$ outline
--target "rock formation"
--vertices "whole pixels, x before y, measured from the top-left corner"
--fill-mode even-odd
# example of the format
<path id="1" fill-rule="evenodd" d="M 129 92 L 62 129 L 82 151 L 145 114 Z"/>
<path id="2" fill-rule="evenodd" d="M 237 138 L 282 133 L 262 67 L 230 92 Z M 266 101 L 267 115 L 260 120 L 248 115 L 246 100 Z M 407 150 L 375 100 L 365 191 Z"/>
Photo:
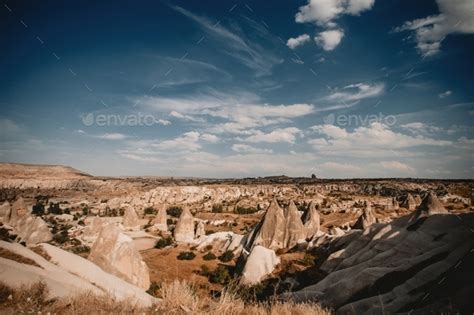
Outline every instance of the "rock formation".
<path id="1" fill-rule="evenodd" d="M 473 256 L 470 252 L 474 245 L 473 232 L 468 228 L 474 226 L 474 214 L 460 214 L 460 219 L 453 215 L 431 215 L 414 229 L 408 229 L 410 216 L 399 218 L 388 224 L 374 226 L 368 232 L 356 231 L 334 240 L 334 248 L 330 243 L 326 245 L 333 251 L 320 268 L 329 275 L 315 284 L 298 291 L 283 295 L 297 302 L 317 301 L 332 308 L 338 313 L 344 314 L 349 313 L 379 314 L 384 313 L 408 313 L 412 310 L 420 314 L 440 312 L 440 306 L 449 307 L 450 301 L 469 302 L 469 291 L 472 286 L 472 270 Z M 436 204 L 430 196 L 424 204 Z"/>
<path id="2" fill-rule="evenodd" d="M 98 236 L 104 225 L 108 224 L 104 219 L 98 216 L 94 217 L 93 217 L 83 230 L 82 239 L 87 242 L 94 242 Z"/>
<path id="3" fill-rule="evenodd" d="M 406 208 L 406 209 L 411 211 L 416 209 L 417 204 L 415 200 L 411 194 L 409 193 L 408 193 L 405 199 L 402 203 L 402 207 Z"/>
<path id="4" fill-rule="evenodd" d="M 265 276 L 269 274 L 274 270 L 275 266 L 280 263 L 280 259 L 276 255 L 274 251 L 266 248 L 262 246 L 255 246 L 248 257 L 245 266 L 243 270 L 241 279 L 242 283 L 252 285 L 260 282 Z"/>
<path id="5" fill-rule="evenodd" d="M 167 220 L 167 216 L 166 209 L 164 206 L 160 206 L 157 214 L 153 220 L 152 222 L 153 226 L 153 229 L 164 232 L 166 232 L 168 231 Z"/>
<path id="6" fill-rule="evenodd" d="M 247 247 L 250 249 L 254 246 L 259 245 L 269 249 L 280 249 L 285 247 L 285 239 L 286 221 L 283 210 L 275 199 L 273 199 L 268 208 L 263 218 L 260 222 L 254 229 L 249 236 Z"/>
<path id="7" fill-rule="evenodd" d="M 28 210 L 27 206 L 23 198 L 21 197 L 20 197 L 12 204 L 10 217 L 9 222 L 10 225 L 15 226 L 19 220 L 20 220 L 26 216 L 27 216 L 29 211 Z"/>
<path id="8" fill-rule="evenodd" d="M 292 248 L 297 245 L 305 242 L 306 236 L 305 228 L 301 220 L 300 214 L 296 206 L 291 200 L 289 206 L 286 212 L 286 216 L 285 218 L 286 222 L 284 244 L 284 248 Z"/>
<path id="9" fill-rule="evenodd" d="M 310 239 L 311 238 L 319 232 L 320 228 L 320 215 L 316 208 L 316 204 L 313 200 L 309 206 L 308 210 L 305 214 L 303 218 L 304 230 L 305 228 L 306 235 L 306 239 Z"/>
<path id="10" fill-rule="evenodd" d="M 194 223 L 194 218 L 190 211 L 188 207 L 185 207 L 182 212 L 179 218 L 174 231 L 174 237 L 177 242 L 189 242 L 187 243 L 193 242 L 195 236 L 194 231 L 195 228 Z"/>
<path id="11" fill-rule="evenodd" d="M 438 199 L 436 194 L 430 191 L 424 198 L 421 203 L 417 208 L 415 212 L 409 221 L 415 221 L 420 218 L 427 217 L 434 214 L 445 214 L 449 213 Z"/>
<path id="12" fill-rule="evenodd" d="M 371 207 L 370 203 L 366 202 L 365 208 L 362 214 L 358 219 L 352 228 L 355 229 L 360 229 L 364 230 L 376 222 L 376 219 Z"/>
<path id="13" fill-rule="evenodd" d="M 146 290 L 150 284 L 149 272 L 148 268 L 134 244 L 132 238 L 120 232 L 119 228 L 115 224 L 111 223 L 103 227 L 92 247 L 88 259 L 93 262 L 105 271 L 117 276 L 134 285 Z"/>
<path id="14" fill-rule="evenodd" d="M 47 244 L 40 244 L 41 249 L 51 258 L 50 262 L 32 250 L 17 243 L 8 243 L 0 240 L 0 249 L 6 250 L 17 255 L 28 259 L 36 265 L 28 264 L 16 261 L 14 257 L 0 257 L 0 278 L 2 283 L 12 288 L 19 289 L 23 286 L 26 287 L 41 281 L 48 287 L 47 295 L 48 299 L 67 297 L 74 297 L 83 294 L 92 294 L 115 299 L 119 301 L 126 301 L 144 307 L 149 307 L 160 301 L 149 295 L 143 290 L 115 276 L 104 271 L 93 263 L 79 256 L 65 251 L 57 247 Z"/>
<path id="15" fill-rule="evenodd" d="M 123 225 L 125 229 L 132 230 L 138 230 L 140 227 L 140 220 L 135 210 L 130 206 L 127 206 L 125 210 L 123 221 Z"/>
<path id="16" fill-rule="evenodd" d="M 29 246 L 44 242 L 48 242 L 52 240 L 52 234 L 49 229 L 47 224 L 41 217 L 33 216 L 27 216 L 17 221 L 16 226 L 16 231 L 18 236 L 18 240 L 25 243 Z"/>
<path id="17" fill-rule="evenodd" d="M 206 235 L 205 226 L 203 221 L 199 221 L 196 228 L 195 238 L 200 238 Z"/>
<path id="18" fill-rule="evenodd" d="M 7 201 L 5 201 L 0 207 L 0 221 L 7 224 L 10 218 L 11 210 L 11 206 L 9 202 Z"/>

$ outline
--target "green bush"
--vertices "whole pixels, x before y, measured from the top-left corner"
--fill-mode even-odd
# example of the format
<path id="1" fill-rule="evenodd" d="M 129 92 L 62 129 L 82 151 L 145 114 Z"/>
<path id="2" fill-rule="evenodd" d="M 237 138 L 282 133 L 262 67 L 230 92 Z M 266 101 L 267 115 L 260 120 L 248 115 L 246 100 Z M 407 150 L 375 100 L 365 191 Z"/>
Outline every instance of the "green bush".
<path id="1" fill-rule="evenodd" d="M 221 204 L 214 204 L 212 207 L 212 213 L 222 213 L 223 211 L 223 205 Z"/>
<path id="2" fill-rule="evenodd" d="M 230 280 L 230 274 L 228 270 L 225 266 L 218 266 L 215 270 L 209 273 L 208 274 L 208 278 L 209 282 L 214 283 L 224 284 Z"/>
<path id="3" fill-rule="evenodd" d="M 234 210 L 235 213 L 238 214 L 250 214 L 254 213 L 258 211 L 256 208 L 252 207 L 247 207 L 237 206 Z"/>
<path id="4" fill-rule="evenodd" d="M 187 251 L 189 252 L 183 252 L 179 253 L 179 255 L 177 257 L 178 260 L 193 260 L 196 256 L 193 252 Z"/>
<path id="5" fill-rule="evenodd" d="M 37 216 L 41 216 L 44 215 L 45 209 L 44 205 L 41 203 L 37 202 L 33 207 L 32 210 L 32 214 Z"/>
<path id="6" fill-rule="evenodd" d="M 171 206 L 166 210 L 167 214 L 174 217 L 179 218 L 183 210 L 181 207 L 177 206 Z"/>
<path id="7" fill-rule="evenodd" d="M 205 265 L 201 265 L 201 270 L 199 272 L 200 275 L 207 277 L 210 275 L 210 271 L 209 267 Z"/>
<path id="8" fill-rule="evenodd" d="M 59 215 L 63 213 L 60 207 L 59 208 L 59 203 L 50 203 L 48 210 L 49 213 L 52 214 Z"/>
<path id="9" fill-rule="evenodd" d="M 228 262 L 232 260 L 234 258 L 234 254 L 233 251 L 229 250 L 228 250 L 222 254 L 222 255 L 218 257 L 220 261 L 224 262 Z"/>
<path id="10" fill-rule="evenodd" d="M 89 214 L 89 210 L 87 206 L 84 206 L 82 210 L 83 215 L 86 216 Z"/>
<path id="11" fill-rule="evenodd" d="M 160 249 L 164 248 L 173 244 L 173 239 L 170 237 L 166 237 L 168 238 L 163 238 L 159 239 L 155 245 L 155 248 Z"/>
<path id="12" fill-rule="evenodd" d="M 207 254 L 203 256 L 203 259 L 206 260 L 212 260 L 216 259 L 216 255 L 211 252 L 208 252 Z"/>
<path id="13" fill-rule="evenodd" d="M 156 214 L 157 211 L 152 207 L 148 207 L 144 209 L 144 213 L 147 215 L 151 215 Z"/>
<path id="14" fill-rule="evenodd" d="M 68 237 L 67 231 L 62 231 L 59 233 L 54 235 L 53 238 L 54 241 L 59 244 L 63 244 L 70 240 L 69 235 Z"/>
<path id="15" fill-rule="evenodd" d="M 305 253 L 305 254 L 301 262 L 302 262 L 303 265 L 308 266 L 313 266 L 315 263 L 315 259 L 317 258 L 309 253 Z"/>

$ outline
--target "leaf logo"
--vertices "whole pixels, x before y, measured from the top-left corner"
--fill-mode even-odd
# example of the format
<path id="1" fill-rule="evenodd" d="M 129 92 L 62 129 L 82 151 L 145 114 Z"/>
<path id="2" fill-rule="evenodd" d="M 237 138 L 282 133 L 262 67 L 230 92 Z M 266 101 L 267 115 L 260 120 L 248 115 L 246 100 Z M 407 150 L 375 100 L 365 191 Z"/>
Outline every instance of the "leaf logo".
<path id="1" fill-rule="evenodd" d="M 335 115 L 332 113 L 330 114 L 325 117 L 324 118 L 324 123 L 327 124 L 333 125 L 335 121 Z"/>
<path id="2" fill-rule="evenodd" d="M 92 126 L 94 122 L 94 117 L 93 113 L 88 113 L 90 114 L 84 115 L 82 117 L 82 123 L 86 126 Z"/>

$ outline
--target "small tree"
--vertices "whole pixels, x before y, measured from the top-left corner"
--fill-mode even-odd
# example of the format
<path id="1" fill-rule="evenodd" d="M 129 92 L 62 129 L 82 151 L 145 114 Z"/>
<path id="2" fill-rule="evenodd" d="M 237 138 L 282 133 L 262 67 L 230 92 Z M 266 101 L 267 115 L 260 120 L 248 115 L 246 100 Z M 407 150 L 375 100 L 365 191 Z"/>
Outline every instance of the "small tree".
<path id="1" fill-rule="evenodd" d="M 207 254 L 203 256 L 203 259 L 207 261 L 209 260 L 213 260 L 216 259 L 216 255 L 211 252 L 208 252 Z"/>
<path id="2" fill-rule="evenodd" d="M 32 210 L 32 214 L 37 216 L 41 216 L 44 215 L 45 209 L 44 205 L 42 203 L 38 202 L 33 206 Z"/>
<path id="3" fill-rule="evenodd" d="M 174 217 L 179 218 L 183 210 L 181 207 L 177 206 L 171 206 L 166 210 L 167 214 Z"/>
<path id="4" fill-rule="evenodd" d="M 223 205 L 221 204 L 214 204 L 212 207 L 212 212 L 215 213 L 222 213 L 223 211 Z"/>
<path id="5" fill-rule="evenodd" d="M 189 252 L 183 252 L 179 253 L 179 255 L 177 257 L 178 260 L 193 260 L 196 256 L 193 252 L 187 251 Z"/>
<path id="6" fill-rule="evenodd" d="M 229 250 L 226 250 L 222 255 L 218 257 L 220 261 L 224 262 L 228 262 L 230 261 L 234 258 L 234 254 L 233 251 Z"/>

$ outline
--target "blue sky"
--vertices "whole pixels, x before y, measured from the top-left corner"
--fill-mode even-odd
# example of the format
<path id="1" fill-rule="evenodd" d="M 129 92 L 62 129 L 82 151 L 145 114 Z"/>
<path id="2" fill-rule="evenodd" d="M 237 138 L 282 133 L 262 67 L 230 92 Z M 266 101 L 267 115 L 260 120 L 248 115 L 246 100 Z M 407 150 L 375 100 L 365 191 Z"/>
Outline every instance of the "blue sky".
<path id="1" fill-rule="evenodd" d="M 0 101 L 1 161 L 69 165 L 96 175 L 155 175 L 221 177 L 240 177 L 274 175 L 308 176 L 313 173 L 321 177 L 387 177 L 474 178 L 474 92 L 472 88 L 474 65 L 474 4 L 467 0 L 408 1 L 354 0 L 307 0 L 301 1 L 198 1 L 113 1 L 108 2 L 84 1 L 5 2 L 0 8 L 1 39 L 0 62 Z"/>

